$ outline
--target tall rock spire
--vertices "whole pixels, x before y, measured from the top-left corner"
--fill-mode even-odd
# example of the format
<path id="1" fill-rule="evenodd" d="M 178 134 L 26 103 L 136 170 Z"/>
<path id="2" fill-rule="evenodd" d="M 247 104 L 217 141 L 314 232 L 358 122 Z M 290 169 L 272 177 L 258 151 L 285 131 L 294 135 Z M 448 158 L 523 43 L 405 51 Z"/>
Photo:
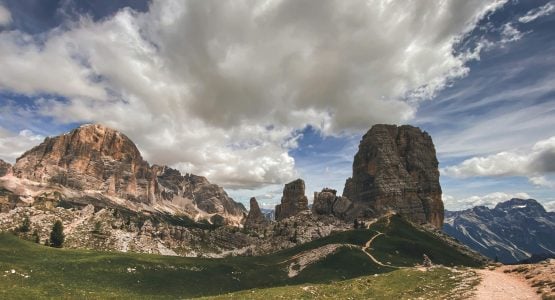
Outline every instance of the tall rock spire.
<path id="1" fill-rule="evenodd" d="M 439 181 L 438 162 L 433 142 L 430 136 L 416 127 L 405 125 L 398 127 L 394 125 L 375 125 L 366 133 L 361 141 L 353 163 L 353 176 L 347 180 L 343 194 L 353 202 L 352 217 L 363 216 L 378 216 L 390 211 L 395 211 L 407 217 L 413 221 L 421 223 L 429 223 L 438 228 L 442 226 L 444 215 L 444 209 L 441 197 L 442 192 Z"/>

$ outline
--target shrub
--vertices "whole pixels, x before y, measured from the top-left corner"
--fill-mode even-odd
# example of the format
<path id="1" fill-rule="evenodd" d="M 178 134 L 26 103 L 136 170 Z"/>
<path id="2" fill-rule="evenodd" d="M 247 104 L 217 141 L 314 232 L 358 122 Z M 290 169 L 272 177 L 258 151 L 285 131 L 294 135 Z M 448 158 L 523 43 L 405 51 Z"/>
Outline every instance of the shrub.
<path id="1" fill-rule="evenodd" d="M 20 227 L 19 228 L 19 232 L 25 233 L 30 231 L 30 221 L 29 217 L 26 216 L 23 220 L 23 221 Z"/>

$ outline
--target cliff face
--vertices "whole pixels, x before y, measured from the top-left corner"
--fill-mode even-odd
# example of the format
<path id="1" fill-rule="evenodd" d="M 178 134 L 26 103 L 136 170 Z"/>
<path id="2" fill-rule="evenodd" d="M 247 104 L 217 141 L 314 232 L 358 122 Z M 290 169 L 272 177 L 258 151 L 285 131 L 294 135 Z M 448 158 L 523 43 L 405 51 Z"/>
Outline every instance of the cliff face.
<path id="1" fill-rule="evenodd" d="M 351 218 L 362 216 L 375 217 L 383 214 L 389 210 L 395 211 L 407 217 L 413 221 L 421 223 L 429 223 L 438 228 L 442 226 L 444 215 L 443 203 L 441 199 L 441 188 L 439 182 L 439 176 L 438 163 L 434 146 L 430 136 L 418 128 L 406 125 L 398 127 L 394 125 L 374 125 L 363 137 L 353 163 L 353 176 L 346 181 L 343 195 L 353 201 L 353 207 L 349 214 Z"/>
<path id="2" fill-rule="evenodd" d="M 156 207 L 167 212 L 183 213 L 195 219 L 202 218 L 210 218 L 217 214 L 224 218 L 224 222 L 238 224 L 246 211 L 242 205 L 233 201 L 222 188 L 209 182 L 206 178 L 191 174 L 181 175 L 179 171 L 163 166 L 150 166 L 142 157 L 134 143 L 125 135 L 113 129 L 96 124 L 82 126 L 66 134 L 51 138 L 46 138 L 44 142 L 23 154 L 17 161 L 13 168 L 13 173 L 16 177 L 42 183 L 48 186 L 59 186 L 76 191 L 88 192 L 93 191 L 108 197 L 115 198 L 150 207 Z"/>
<path id="3" fill-rule="evenodd" d="M 99 125 L 86 125 L 78 128 L 66 134 L 51 138 L 46 138 L 44 142 L 28 151 L 19 158 L 14 166 L 14 176 L 44 183 L 57 184 L 79 190 L 99 190 L 109 195 L 140 202 L 151 203 L 155 201 L 156 186 L 155 177 L 148 164 L 142 157 L 138 149 L 129 138 L 115 130 Z"/>
<path id="4" fill-rule="evenodd" d="M 302 211 L 308 211 L 308 199 L 305 194 L 305 184 L 302 179 L 298 179 L 286 184 L 283 191 L 283 195 L 281 199 L 281 204 L 277 205 L 276 204 L 275 215 L 277 221 L 296 215 Z"/>

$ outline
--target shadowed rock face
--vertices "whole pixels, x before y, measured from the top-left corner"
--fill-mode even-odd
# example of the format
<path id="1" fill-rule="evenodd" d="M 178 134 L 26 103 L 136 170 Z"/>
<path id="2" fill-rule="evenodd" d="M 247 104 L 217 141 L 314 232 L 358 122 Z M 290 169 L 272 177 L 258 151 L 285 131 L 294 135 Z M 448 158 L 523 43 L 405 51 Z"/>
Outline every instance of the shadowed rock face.
<path id="1" fill-rule="evenodd" d="M 250 209 L 245 222 L 245 228 L 257 228 L 265 225 L 269 222 L 267 220 L 262 213 L 257 201 L 253 196 L 250 200 Z"/>
<path id="2" fill-rule="evenodd" d="M 0 159 L 0 177 L 4 176 L 11 172 L 12 170 L 12 165 Z"/>
<path id="3" fill-rule="evenodd" d="M 428 134 L 415 127 L 406 125 L 398 127 L 394 125 L 374 125 L 363 137 L 353 163 L 353 176 L 346 181 L 343 195 L 353 201 L 353 207 L 349 213 L 349 217 L 368 216 L 379 216 L 390 210 L 395 211 L 407 217 L 413 221 L 421 223 L 429 223 L 438 228 L 442 226 L 444 215 L 443 203 L 441 199 L 441 188 L 439 182 L 439 172 L 435 149 L 431 138 Z"/>
<path id="4" fill-rule="evenodd" d="M 150 166 L 142 157 L 134 143 L 125 135 L 115 130 L 96 124 L 82 126 L 66 134 L 51 138 L 46 138 L 44 142 L 23 154 L 17 161 L 13 168 L 14 176 L 52 185 L 59 185 L 78 191 L 97 191 L 105 195 L 151 206 L 156 205 L 164 207 L 170 205 L 193 217 L 199 214 L 209 215 L 217 214 L 227 218 L 233 218 L 236 224 L 246 211 L 242 205 L 233 201 L 222 188 L 209 182 L 206 178 L 190 174 L 182 175 L 179 171 L 163 166 Z"/>
<path id="5" fill-rule="evenodd" d="M 285 185 L 283 192 L 283 195 L 281 199 L 281 204 L 277 205 L 275 211 L 276 220 L 281 220 L 297 214 L 302 211 L 308 211 L 308 200 L 305 194 L 305 184 L 302 179 L 298 179 Z"/>

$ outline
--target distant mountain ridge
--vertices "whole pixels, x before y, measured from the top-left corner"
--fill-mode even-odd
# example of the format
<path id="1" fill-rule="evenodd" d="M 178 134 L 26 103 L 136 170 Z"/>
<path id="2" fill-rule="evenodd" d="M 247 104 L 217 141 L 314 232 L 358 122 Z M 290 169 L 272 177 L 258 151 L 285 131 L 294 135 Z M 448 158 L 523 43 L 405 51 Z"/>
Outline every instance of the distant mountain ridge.
<path id="1" fill-rule="evenodd" d="M 515 263 L 535 255 L 550 254 L 555 254 L 555 212 L 547 212 L 543 206 L 534 199 L 520 199 L 514 198 L 505 202 L 499 203 L 492 209 L 484 206 L 477 206 L 473 208 L 461 211 L 446 211 L 443 231 L 475 250 L 493 259 L 497 257 L 499 261 L 506 263 Z"/>

